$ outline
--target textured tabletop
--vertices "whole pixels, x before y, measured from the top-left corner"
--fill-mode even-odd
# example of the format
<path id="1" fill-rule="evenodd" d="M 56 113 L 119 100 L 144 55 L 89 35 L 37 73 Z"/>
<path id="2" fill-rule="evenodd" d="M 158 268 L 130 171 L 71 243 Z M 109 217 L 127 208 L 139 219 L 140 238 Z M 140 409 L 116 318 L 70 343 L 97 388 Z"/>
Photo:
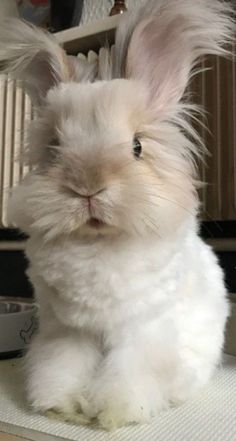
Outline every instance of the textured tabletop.
<path id="1" fill-rule="evenodd" d="M 0 361 L 0 431 L 20 435 L 35 441 L 42 441 L 62 439 L 81 441 L 150 441 L 154 440 L 161 441 L 236 441 L 236 357 L 226 356 L 222 366 L 216 373 L 212 382 L 201 394 L 198 398 L 178 408 L 163 412 L 148 425 L 127 427 L 110 433 L 97 429 L 69 424 L 52 420 L 42 416 L 33 414 L 26 406 L 22 385 L 22 375 L 19 369 L 20 365 L 19 361 Z"/>

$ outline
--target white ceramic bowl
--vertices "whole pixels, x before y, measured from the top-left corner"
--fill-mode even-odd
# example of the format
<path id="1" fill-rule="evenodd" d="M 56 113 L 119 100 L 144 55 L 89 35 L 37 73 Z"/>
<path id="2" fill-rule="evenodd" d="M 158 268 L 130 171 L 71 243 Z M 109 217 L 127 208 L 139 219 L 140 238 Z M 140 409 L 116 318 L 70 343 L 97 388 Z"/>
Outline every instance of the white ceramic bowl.
<path id="1" fill-rule="evenodd" d="M 3 359 L 22 355 L 30 342 L 33 335 L 37 329 L 38 325 L 37 310 L 37 306 L 31 300 L 20 298 L 0 297 L 0 358 Z"/>

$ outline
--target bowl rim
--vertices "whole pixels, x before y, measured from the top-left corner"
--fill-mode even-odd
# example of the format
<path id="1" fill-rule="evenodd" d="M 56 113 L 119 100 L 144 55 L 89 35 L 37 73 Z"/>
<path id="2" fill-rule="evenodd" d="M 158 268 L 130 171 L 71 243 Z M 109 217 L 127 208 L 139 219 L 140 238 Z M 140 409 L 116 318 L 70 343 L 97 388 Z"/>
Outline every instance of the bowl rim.
<path id="1" fill-rule="evenodd" d="M 0 302 L 3 301 L 5 301 L 17 303 L 36 303 L 36 300 L 34 298 L 24 297 L 16 297 L 10 296 L 0 295 Z"/>
<path id="2" fill-rule="evenodd" d="M 17 303 L 22 305 L 22 304 L 31 306 L 32 307 L 27 310 L 25 310 L 16 312 L 12 312 L 8 314 L 2 313 L 0 313 L 0 317 L 10 317 L 19 316 L 32 313 L 36 313 L 38 309 L 38 305 L 36 303 L 35 299 L 28 298 L 16 297 L 0 296 L 0 303 L 2 302 L 13 303 Z"/>

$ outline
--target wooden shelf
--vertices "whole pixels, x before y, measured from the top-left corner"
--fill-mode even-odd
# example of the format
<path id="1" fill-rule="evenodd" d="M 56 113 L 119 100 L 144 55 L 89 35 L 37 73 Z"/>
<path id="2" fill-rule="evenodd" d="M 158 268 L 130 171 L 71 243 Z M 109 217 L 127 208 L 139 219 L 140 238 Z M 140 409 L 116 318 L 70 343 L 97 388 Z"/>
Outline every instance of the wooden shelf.
<path id="1" fill-rule="evenodd" d="M 64 48 L 69 54 L 76 54 L 80 52 L 86 54 L 90 50 L 97 50 L 103 45 L 107 43 L 112 44 L 114 43 L 115 31 L 120 19 L 120 15 L 115 15 L 117 16 L 108 17 L 104 19 L 87 24 L 88 25 L 74 27 L 54 34 L 57 40 Z"/>
<path id="2" fill-rule="evenodd" d="M 236 250 L 236 239 L 234 238 L 221 238 L 223 239 L 216 238 L 218 239 L 215 238 L 211 239 L 206 239 L 206 241 L 209 245 L 213 247 L 213 249 L 217 252 L 235 252 Z"/>

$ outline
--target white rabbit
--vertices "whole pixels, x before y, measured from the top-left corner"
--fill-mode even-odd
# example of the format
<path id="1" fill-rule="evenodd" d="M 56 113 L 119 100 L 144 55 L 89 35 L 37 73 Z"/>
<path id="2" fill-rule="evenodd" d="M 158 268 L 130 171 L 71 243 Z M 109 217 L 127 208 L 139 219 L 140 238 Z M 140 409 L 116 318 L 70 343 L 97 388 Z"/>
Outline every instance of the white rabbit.
<path id="1" fill-rule="evenodd" d="M 40 305 L 40 329 L 30 348 L 26 363 L 28 399 L 36 410 L 43 412 L 53 410 L 67 420 L 80 422 L 80 414 L 89 420 L 96 418 L 101 426 L 108 429 L 134 422 L 145 422 L 169 405 L 182 402 L 190 398 L 208 382 L 221 358 L 225 323 L 229 312 L 222 272 L 212 251 L 198 236 L 198 212 L 197 183 L 194 157 L 200 153 L 199 139 L 189 123 L 190 106 L 182 97 L 200 56 L 206 54 L 228 55 L 229 51 L 225 45 L 233 41 L 235 27 L 231 5 L 220 0 L 152 0 L 138 11 L 125 15 L 117 32 L 114 60 L 108 60 L 98 77 L 93 67 L 67 57 L 51 35 L 19 21 L 10 21 L 1 27 L 0 59 L 5 70 L 20 78 L 38 109 L 38 118 L 30 127 L 28 160 L 35 168 L 13 194 L 9 216 L 29 237 L 26 253 L 30 261 L 29 276 L 35 288 L 35 294 Z"/>

